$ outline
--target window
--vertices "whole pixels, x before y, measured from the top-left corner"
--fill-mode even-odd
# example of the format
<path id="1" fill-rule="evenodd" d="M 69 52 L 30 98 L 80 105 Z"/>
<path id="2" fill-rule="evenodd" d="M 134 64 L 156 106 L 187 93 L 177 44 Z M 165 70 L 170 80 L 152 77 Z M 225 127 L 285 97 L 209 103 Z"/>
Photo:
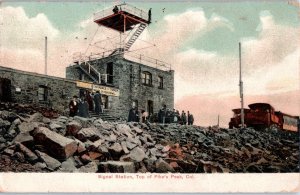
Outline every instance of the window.
<path id="1" fill-rule="evenodd" d="M 158 77 L 158 88 L 163 89 L 163 77 L 159 76 Z"/>
<path id="2" fill-rule="evenodd" d="M 48 90 L 46 86 L 39 86 L 38 93 L 39 102 L 40 101 L 47 101 L 47 96 Z"/>
<path id="3" fill-rule="evenodd" d="M 142 77 L 141 75 L 142 82 L 143 84 L 148 86 L 152 86 L 152 74 L 149 72 L 142 72 Z"/>

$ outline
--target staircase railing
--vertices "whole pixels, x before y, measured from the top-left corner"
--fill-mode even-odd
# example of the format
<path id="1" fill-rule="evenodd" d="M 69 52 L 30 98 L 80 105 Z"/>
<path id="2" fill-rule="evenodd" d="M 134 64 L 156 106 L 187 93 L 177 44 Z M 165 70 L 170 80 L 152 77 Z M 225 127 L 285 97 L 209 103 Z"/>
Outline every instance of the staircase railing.
<path id="1" fill-rule="evenodd" d="M 127 51 L 130 49 L 130 48 L 138 38 L 144 30 L 146 28 L 146 24 L 142 23 L 141 23 L 132 35 L 125 45 L 124 50 Z"/>
<path id="2" fill-rule="evenodd" d="M 145 11 L 141 9 L 135 7 L 126 3 L 127 4 L 121 4 L 116 6 L 118 6 L 120 11 L 123 11 L 139 17 L 145 20 L 148 20 L 148 12 Z M 112 11 L 114 7 L 110 7 L 108 8 L 98 12 L 94 13 L 94 21 L 96 21 L 109 16 L 113 14 L 113 11 Z"/>

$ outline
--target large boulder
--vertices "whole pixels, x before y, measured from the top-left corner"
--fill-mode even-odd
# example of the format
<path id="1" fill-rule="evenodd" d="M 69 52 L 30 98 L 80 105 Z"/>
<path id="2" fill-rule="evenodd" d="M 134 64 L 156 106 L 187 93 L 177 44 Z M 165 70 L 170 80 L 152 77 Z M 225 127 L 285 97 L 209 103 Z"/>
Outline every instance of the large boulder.
<path id="1" fill-rule="evenodd" d="M 63 124 L 62 124 L 58 122 L 51 122 L 49 126 L 51 130 L 56 130 L 63 129 Z"/>
<path id="2" fill-rule="evenodd" d="M 33 113 L 35 114 L 31 115 L 28 121 L 29 122 L 43 122 L 43 115 L 40 113 Z"/>
<path id="3" fill-rule="evenodd" d="M 24 122 L 19 125 L 18 126 L 19 131 L 22 133 L 26 133 L 30 132 L 34 130 L 34 128 L 38 127 L 38 123 L 35 122 L 31 123 Z"/>
<path id="4" fill-rule="evenodd" d="M 91 162 L 87 164 L 88 165 L 83 166 L 78 169 L 78 172 L 89 173 L 96 173 L 98 170 L 98 166 L 95 162 Z"/>
<path id="5" fill-rule="evenodd" d="M 80 123 L 77 121 L 73 121 L 69 123 L 68 123 L 66 127 L 66 135 L 70 135 L 74 136 L 77 135 L 77 134 L 80 130 L 82 127 L 81 123 Z"/>
<path id="6" fill-rule="evenodd" d="M 99 139 L 99 138 L 103 136 L 101 134 L 97 128 L 84 128 L 82 129 L 78 132 L 76 137 L 81 141 L 85 142 L 87 140 L 95 141 Z"/>
<path id="7" fill-rule="evenodd" d="M 74 140 L 64 137 L 61 135 L 49 130 L 48 128 L 42 127 L 38 127 L 34 132 L 34 138 L 35 142 L 44 146 L 51 154 L 59 159 L 66 159 L 71 156 L 76 152 L 77 148 L 77 142 Z"/>
<path id="8" fill-rule="evenodd" d="M 146 156 L 144 150 L 139 147 L 136 147 L 132 150 L 131 150 L 129 154 L 125 156 L 123 156 L 120 158 L 124 161 L 128 161 L 141 162 Z"/>
<path id="9" fill-rule="evenodd" d="M 117 124 L 116 127 L 117 131 L 123 134 L 124 135 L 126 135 L 128 137 L 132 137 L 132 133 L 131 129 L 128 125 L 124 124 Z"/>
<path id="10" fill-rule="evenodd" d="M 92 126 L 93 123 L 92 123 L 91 119 L 87 118 L 79 117 L 80 116 L 75 116 L 74 119 L 75 120 L 81 123 L 81 124 L 83 128 L 87 128 L 91 126 Z"/>
<path id="11" fill-rule="evenodd" d="M 32 162 L 32 163 L 37 161 L 38 159 L 38 158 L 35 153 L 34 153 L 29 149 L 21 143 L 16 142 L 18 143 L 16 143 L 16 148 L 22 152 L 27 160 L 30 162 Z"/>
<path id="12" fill-rule="evenodd" d="M 155 164 L 156 168 L 156 172 L 159 173 L 175 172 L 174 168 L 162 159 L 160 157 L 156 162 Z"/>
<path id="13" fill-rule="evenodd" d="M 45 153 L 41 152 L 37 150 L 35 151 L 42 160 L 46 163 L 47 167 L 51 170 L 55 170 L 62 165 L 61 164 L 58 160 L 57 160 L 51 157 Z"/>
<path id="14" fill-rule="evenodd" d="M 20 133 L 14 138 L 13 143 L 17 143 L 17 142 L 21 143 L 26 146 L 29 147 L 33 147 L 34 143 L 34 140 L 32 136 L 27 132 L 25 133 L 22 132 Z"/>
<path id="15" fill-rule="evenodd" d="M 111 173 L 134 173 L 135 171 L 135 167 L 133 162 L 129 162 L 113 161 L 108 161 L 106 162 L 101 162 L 98 167 L 98 171 L 106 173 L 110 172 Z"/>
<path id="16" fill-rule="evenodd" d="M 77 172 L 76 164 L 75 160 L 71 157 L 69 158 L 65 161 L 61 163 L 61 167 L 60 171 L 65 172 Z"/>

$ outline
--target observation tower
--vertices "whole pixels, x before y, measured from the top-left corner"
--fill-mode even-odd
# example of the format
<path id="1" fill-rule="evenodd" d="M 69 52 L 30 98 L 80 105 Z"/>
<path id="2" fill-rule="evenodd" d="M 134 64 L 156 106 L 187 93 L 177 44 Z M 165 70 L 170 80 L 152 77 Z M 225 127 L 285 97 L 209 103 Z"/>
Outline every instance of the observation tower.
<path id="1" fill-rule="evenodd" d="M 94 14 L 94 22 L 101 26 L 104 26 L 113 30 L 120 32 L 120 35 L 124 34 L 133 30 L 135 30 L 130 36 L 125 39 L 119 41 L 123 44 L 120 44 L 120 48 L 118 48 L 114 51 L 112 53 L 128 51 L 144 30 L 151 22 L 151 9 L 147 12 L 143 10 L 127 4 L 123 3 L 124 4 L 115 5 L 114 7 L 103 10 Z"/>

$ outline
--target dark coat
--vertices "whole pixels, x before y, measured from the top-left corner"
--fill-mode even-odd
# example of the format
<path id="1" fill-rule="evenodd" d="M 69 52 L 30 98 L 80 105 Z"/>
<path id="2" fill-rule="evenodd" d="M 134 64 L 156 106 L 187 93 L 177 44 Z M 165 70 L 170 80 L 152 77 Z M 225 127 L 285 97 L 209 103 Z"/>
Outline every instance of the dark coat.
<path id="1" fill-rule="evenodd" d="M 88 101 L 80 101 L 78 104 L 78 116 L 86 118 L 89 118 L 90 117 L 89 112 L 89 106 L 87 102 Z"/>
<path id="2" fill-rule="evenodd" d="M 95 110 L 96 114 L 99 115 L 100 113 L 101 111 L 102 113 L 102 108 L 101 107 L 102 103 L 101 94 L 100 93 L 96 93 L 94 96 Z"/>
<path id="3" fill-rule="evenodd" d="M 136 121 L 136 115 L 135 108 L 134 110 L 133 108 L 129 110 L 128 121 L 128 122 L 132 122 Z"/>
<path id="4" fill-rule="evenodd" d="M 192 114 L 188 114 L 188 125 L 193 125 L 194 119 Z"/>
<path id="5" fill-rule="evenodd" d="M 182 113 L 181 118 L 183 126 L 184 125 L 187 123 L 187 118 L 185 113 Z"/>
<path id="6" fill-rule="evenodd" d="M 85 97 L 87 101 L 89 106 L 89 110 L 92 111 L 94 110 L 94 105 L 93 100 L 90 94 L 91 93 L 87 93 Z"/>

